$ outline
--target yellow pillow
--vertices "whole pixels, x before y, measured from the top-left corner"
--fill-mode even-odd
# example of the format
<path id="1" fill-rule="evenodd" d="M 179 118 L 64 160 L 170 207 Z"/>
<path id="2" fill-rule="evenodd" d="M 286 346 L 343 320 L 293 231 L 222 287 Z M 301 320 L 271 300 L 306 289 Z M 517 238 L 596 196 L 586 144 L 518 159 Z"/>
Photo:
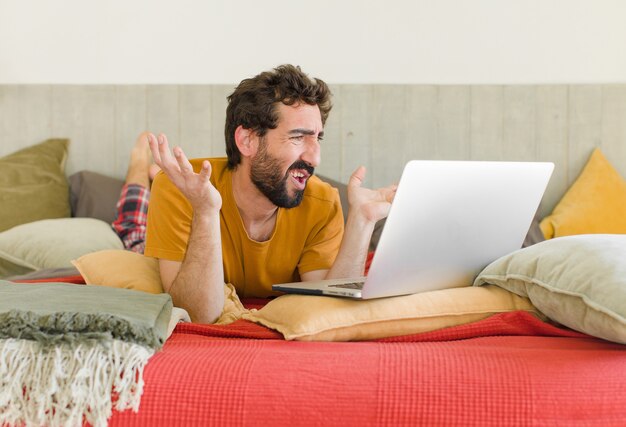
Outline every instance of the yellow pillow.
<path id="1" fill-rule="evenodd" d="M 160 277 L 158 259 L 125 250 L 104 250 L 85 255 L 72 262 L 88 284 L 130 289 L 152 293 L 164 293 Z M 239 319 L 247 311 L 243 306 L 238 297 L 234 288 L 231 284 L 226 284 L 224 288 L 225 296 L 225 303 L 223 312 L 215 324 L 227 324 Z"/>
<path id="2" fill-rule="evenodd" d="M 496 286 L 480 287 L 468 287 L 448 289 L 395 297 L 361 301 L 331 297 L 296 295 L 283 295 L 270 302 L 260 310 L 252 310 L 242 317 L 278 331 L 288 340 L 315 341 L 353 341 L 374 339 L 426 332 L 481 320 L 497 313 L 524 310 L 540 315 L 527 298 L 520 297 Z"/>
<path id="3" fill-rule="evenodd" d="M 553 210 L 552 214 L 543 219 L 540 225 L 542 231 L 546 239 L 563 236 L 582 234 L 626 234 L 626 182 L 607 160 L 599 149 L 595 149 L 580 175 Z"/>

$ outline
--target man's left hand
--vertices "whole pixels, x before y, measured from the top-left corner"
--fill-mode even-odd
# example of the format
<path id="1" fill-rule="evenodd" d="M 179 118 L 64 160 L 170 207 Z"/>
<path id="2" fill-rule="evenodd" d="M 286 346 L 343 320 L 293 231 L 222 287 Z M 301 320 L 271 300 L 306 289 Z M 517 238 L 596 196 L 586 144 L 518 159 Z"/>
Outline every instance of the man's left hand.
<path id="1" fill-rule="evenodd" d="M 391 205 L 396 193 L 397 185 L 393 185 L 373 190 L 361 186 L 365 178 L 366 168 L 363 166 L 359 166 L 351 176 L 348 185 L 348 200 L 350 212 L 355 212 L 360 215 L 366 220 L 374 223 L 388 216 Z"/>

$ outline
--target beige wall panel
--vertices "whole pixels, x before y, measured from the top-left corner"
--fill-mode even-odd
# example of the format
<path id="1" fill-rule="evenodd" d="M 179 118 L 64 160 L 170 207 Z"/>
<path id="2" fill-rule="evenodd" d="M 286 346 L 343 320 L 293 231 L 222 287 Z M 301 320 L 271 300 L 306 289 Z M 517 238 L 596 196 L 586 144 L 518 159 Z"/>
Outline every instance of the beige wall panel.
<path id="1" fill-rule="evenodd" d="M 117 156 L 114 176 L 120 178 L 124 178 L 126 174 L 129 160 L 130 152 L 139 134 L 144 131 L 149 130 L 147 124 L 147 115 L 146 108 L 147 104 L 146 95 L 146 86 L 142 85 L 119 85 L 115 87 L 115 124 L 114 137 L 109 143 L 115 144 Z"/>
<path id="2" fill-rule="evenodd" d="M 626 178 L 626 85 L 608 85 L 603 87 L 602 144 L 602 150 L 606 157 L 611 162 L 624 178 Z"/>
<path id="3" fill-rule="evenodd" d="M 341 94 L 343 87 L 339 85 L 331 85 L 330 89 L 333 95 L 332 101 L 333 107 L 324 126 L 324 139 L 321 143 L 320 152 L 320 164 L 316 169 L 316 173 L 337 180 L 342 181 L 341 177 L 343 160 L 342 141 L 341 112 L 343 103 Z"/>
<path id="4" fill-rule="evenodd" d="M 542 204 L 542 213 L 547 214 L 578 175 L 594 147 L 599 146 L 613 165 L 626 177 L 626 85 L 521 86 L 336 85 L 331 87 L 334 93 L 334 106 L 326 126 L 318 173 L 346 182 L 351 172 L 361 163 L 369 167 L 365 185 L 381 186 L 397 180 L 406 161 L 413 158 L 453 159 L 534 160 L 554 161 L 556 168 Z M 138 133 L 146 129 L 156 132 L 166 132 L 173 144 L 180 144 L 190 156 L 225 156 L 223 129 L 228 96 L 235 88 L 231 85 L 150 86 L 134 85 L 106 86 L 82 85 L 0 85 L 0 156 L 52 137 L 69 137 L 72 141 L 67 169 L 68 175 L 80 169 L 88 169 L 119 177 L 125 176 L 130 149 Z"/>
<path id="5" fill-rule="evenodd" d="M 330 115 L 338 115 L 341 127 L 342 167 L 339 181 L 347 183 L 352 173 L 358 166 L 363 165 L 367 168 L 365 186 L 371 185 L 371 135 L 369 127 L 371 119 L 372 100 L 373 94 L 372 87 L 368 85 L 343 85 L 341 89 L 341 99 L 335 99 L 335 109 Z M 327 137 L 321 145 L 325 144 L 328 139 Z"/>
<path id="6" fill-rule="evenodd" d="M 370 172 L 373 186 L 377 187 L 386 186 L 399 180 L 404 166 L 409 157 L 406 153 L 411 150 L 411 137 L 407 133 L 408 126 L 407 107 L 407 86 L 395 85 L 376 85 L 373 92 L 372 118 L 370 125 L 372 152 L 372 164 Z"/>
<path id="7" fill-rule="evenodd" d="M 579 86 L 570 86 L 569 91 L 569 110 L 568 133 L 569 137 L 568 156 L 568 184 L 571 184 L 577 178 L 592 152 L 595 147 L 600 147 L 602 135 L 602 87 L 595 85 L 583 85 Z"/>
<path id="8" fill-rule="evenodd" d="M 52 128 L 51 117 L 52 87 L 47 85 L 22 85 L 18 87 L 17 122 L 20 145 L 27 146 L 44 140 L 50 137 Z"/>
<path id="9" fill-rule="evenodd" d="M 549 161 L 555 163 L 554 171 L 540 207 L 540 216 L 545 216 L 551 212 L 568 187 L 568 152 L 568 90 L 567 86 L 539 86 L 536 90 L 536 143 L 537 161 Z"/>
<path id="10" fill-rule="evenodd" d="M 0 87 L 0 157 L 23 148 L 29 144 L 22 144 L 19 132 L 19 127 L 15 125 L 18 121 L 18 110 L 16 107 L 19 97 L 19 90 L 20 86 L 14 85 L 4 85 Z"/>
<path id="11" fill-rule="evenodd" d="M 226 157 L 224 126 L 225 128 L 227 101 L 227 97 L 234 91 L 234 87 L 230 85 L 211 85 L 211 117 L 210 124 L 211 130 L 209 135 L 210 140 L 204 150 L 206 156 L 221 157 Z"/>
<path id="12" fill-rule="evenodd" d="M 503 120 L 504 98 L 504 88 L 501 86 L 472 86 L 471 90 L 470 113 L 470 159 L 475 160 L 503 160 L 504 156 L 502 144 L 503 140 Z"/>
<path id="13" fill-rule="evenodd" d="M 407 104 L 406 115 L 407 129 L 405 137 L 406 141 L 406 150 L 403 155 L 405 161 L 416 159 L 434 159 L 438 157 L 437 153 L 438 147 L 438 129 L 437 120 L 438 90 L 437 86 L 420 85 L 406 86 L 407 98 Z"/>
<path id="14" fill-rule="evenodd" d="M 211 87 L 207 85 L 185 85 L 179 87 L 180 103 L 180 141 L 178 142 L 188 157 L 191 158 L 204 157 L 208 155 L 211 150 L 211 106 L 212 102 L 211 98 L 212 94 Z"/>
<path id="15" fill-rule="evenodd" d="M 504 107 L 503 114 L 502 160 L 509 161 L 534 161 L 536 158 L 536 138 L 535 134 L 536 130 L 536 87 L 532 86 L 505 86 L 503 96 Z"/>
<path id="16" fill-rule="evenodd" d="M 470 86 L 438 86 L 437 113 L 437 148 L 434 158 L 444 160 L 462 160 L 470 158 Z"/>
<path id="17" fill-rule="evenodd" d="M 52 87 L 52 135 L 60 137 L 67 137 L 71 139 L 70 152 L 66 169 L 68 175 L 84 169 L 90 170 L 110 175 L 116 170 L 116 164 L 117 154 L 115 145 L 110 143 L 114 135 L 115 123 L 115 86 L 84 86 L 65 85 Z"/>
<path id="18" fill-rule="evenodd" d="M 157 135 L 163 132 L 167 137 L 170 144 L 170 149 L 177 145 L 180 145 L 180 118 L 179 114 L 180 108 L 180 104 L 179 87 L 174 85 L 151 85 L 147 87 L 146 94 L 147 104 L 146 108 L 147 114 L 147 123 L 148 129 Z"/>
<path id="19" fill-rule="evenodd" d="M 4 155 L 43 141 L 52 137 L 51 112 L 52 90 L 50 85 L 10 85 L 0 87 L 0 156 Z"/>

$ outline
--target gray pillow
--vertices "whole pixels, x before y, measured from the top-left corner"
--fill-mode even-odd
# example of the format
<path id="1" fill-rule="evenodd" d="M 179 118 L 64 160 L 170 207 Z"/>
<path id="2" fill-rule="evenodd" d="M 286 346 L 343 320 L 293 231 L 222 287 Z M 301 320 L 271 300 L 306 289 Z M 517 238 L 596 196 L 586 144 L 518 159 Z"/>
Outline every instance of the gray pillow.
<path id="1" fill-rule="evenodd" d="M 72 210 L 72 216 L 77 217 L 86 217 L 99 219 L 105 222 L 110 223 L 116 219 L 116 206 L 124 181 L 94 172 L 88 171 L 81 171 L 74 174 L 69 177 L 70 187 L 70 202 Z"/>
<path id="2" fill-rule="evenodd" d="M 474 286 L 489 285 L 496 285 L 524 297 L 528 297 L 535 306 L 548 317 L 555 321 L 578 331 L 619 343 L 626 344 L 626 261 L 626 235 L 595 234 L 570 236 L 551 239 L 517 251 L 498 259 L 484 269 L 475 280 Z"/>

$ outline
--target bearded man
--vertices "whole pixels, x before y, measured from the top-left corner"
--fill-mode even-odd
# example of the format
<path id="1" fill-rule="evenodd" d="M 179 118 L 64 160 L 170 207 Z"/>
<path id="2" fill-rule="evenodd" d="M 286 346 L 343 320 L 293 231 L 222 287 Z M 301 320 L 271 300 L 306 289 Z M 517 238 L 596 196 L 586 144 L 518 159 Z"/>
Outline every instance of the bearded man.
<path id="1" fill-rule="evenodd" d="M 369 242 L 376 221 L 387 216 L 396 186 L 373 190 L 360 187 L 366 172 L 361 166 L 351 176 L 348 186 L 349 210 L 345 227 L 337 190 L 314 176 L 314 169 L 319 165 L 324 125 L 331 109 L 330 90 L 322 80 L 309 78 L 299 67 L 284 65 L 241 82 L 228 98 L 225 131 L 227 158 L 187 159 L 180 146 L 170 150 L 167 138 L 164 134 L 147 136 L 155 163 L 162 169 L 153 182 L 148 216 L 145 254 L 159 259 L 159 267 L 164 290 L 171 294 L 175 305 L 187 309 L 193 322 L 212 323 L 221 314 L 224 303 L 223 283 L 231 283 L 242 297 L 264 297 L 275 295 L 270 286 L 276 283 L 362 276 Z"/>

